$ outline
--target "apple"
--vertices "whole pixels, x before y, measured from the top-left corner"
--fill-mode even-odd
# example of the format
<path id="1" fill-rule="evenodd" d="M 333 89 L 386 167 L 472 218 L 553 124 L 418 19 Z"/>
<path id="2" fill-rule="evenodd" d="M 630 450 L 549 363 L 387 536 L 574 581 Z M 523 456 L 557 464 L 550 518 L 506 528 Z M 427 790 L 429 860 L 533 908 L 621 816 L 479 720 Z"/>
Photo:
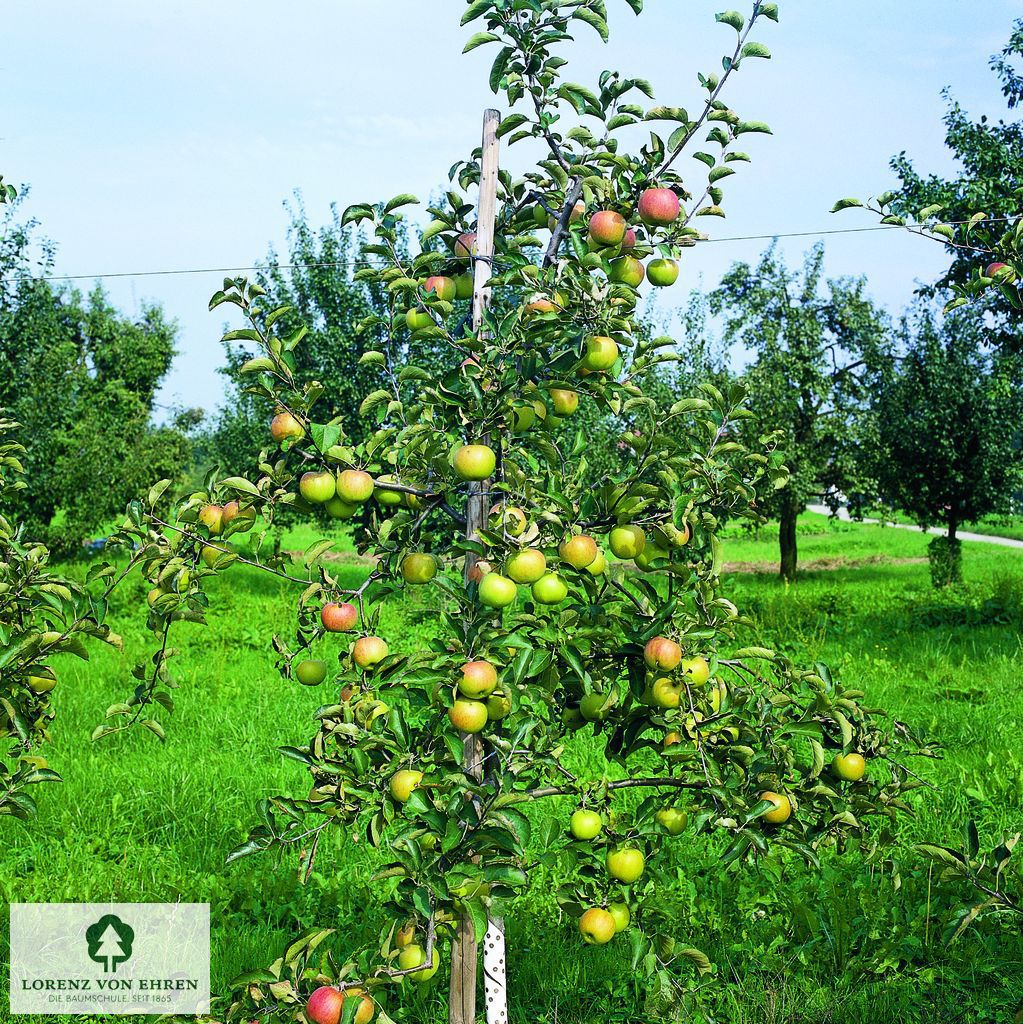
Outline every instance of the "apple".
<path id="1" fill-rule="evenodd" d="M 417 306 L 409 309 L 406 314 L 406 324 L 410 331 L 415 332 L 434 325 L 435 323 L 434 318 L 426 308 L 422 306 Z"/>
<path id="2" fill-rule="evenodd" d="M 481 481 L 489 478 L 494 472 L 496 465 L 496 455 L 491 447 L 481 444 L 467 444 L 454 449 L 452 456 L 452 465 L 457 476 L 464 481 Z"/>
<path id="3" fill-rule="evenodd" d="M 676 836 L 682 833 L 688 825 L 688 816 L 686 811 L 673 807 L 659 809 L 655 815 L 656 822 L 670 835 Z"/>
<path id="4" fill-rule="evenodd" d="M 601 247 L 619 246 L 624 239 L 627 228 L 625 220 L 620 214 L 614 211 L 599 211 L 592 216 L 589 223 L 589 233 L 593 240 Z"/>
<path id="5" fill-rule="evenodd" d="M 214 568 L 221 559 L 225 559 L 224 564 L 219 568 L 226 568 L 227 564 L 231 564 L 227 560 L 233 561 L 235 556 L 233 552 L 225 543 L 217 546 L 209 545 L 203 545 L 200 554 L 203 562 L 210 568 Z"/>
<path id="6" fill-rule="evenodd" d="M 650 697 L 654 706 L 666 709 L 679 708 L 683 689 L 683 683 L 668 677 L 659 677 L 650 685 Z"/>
<path id="7" fill-rule="evenodd" d="M 199 520 L 207 529 L 211 536 L 215 536 L 220 534 L 222 530 L 223 520 L 223 509 L 220 505 L 207 504 L 202 507 L 199 514 Z"/>
<path id="8" fill-rule="evenodd" d="M 344 998 L 338 989 L 331 986 L 321 986 L 310 995 L 305 1008 L 305 1015 L 312 1024 L 339 1024 Z"/>
<path id="9" fill-rule="evenodd" d="M 305 435 L 305 431 L 298 419 L 291 413 L 286 411 L 280 411 L 272 419 L 270 425 L 270 432 L 273 439 L 279 443 L 289 440 L 296 441 L 302 439 Z"/>
<path id="10" fill-rule="evenodd" d="M 555 573 L 547 573 L 534 583 L 531 588 L 532 597 L 540 604 L 547 605 L 555 605 L 564 600 L 568 592 L 568 587 L 564 580 Z"/>
<path id="11" fill-rule="evenodd" d="M 592 945 L 603 945 L 610 941 L 616 933 L 616 923 L 614 918 L 606 909 L 594 907 L 585 911 L 579 919 L 578 927 L 585 942 Z"/>
<path id="12" fill-rule="evenodd" d="M 256 510 L 250 506 L 242 507 L 237 499 L 224 504 L 222 511 L 222 522 L 224 526 L 235 523 L 233 532 L 240 533 L 249 532 L 256 521 Z"/>
<path id="13" fill-rule="evenodd" d="M 570 817 L 570 830 L 573 837 L 578 840 L 589 841 L 599 835 L 603 827 L 603 820 L 600 814 L 595 811 L 579 808 Z"/>
<path id="14" fill-rule="evenodd" d="M 682 649 L 676 642 L 662 636 L 655 636 L 644 646 L 644 661 L 648 668 L 671 671 L 678 667 L 682 659 Z"/>
<path id="15" fill-rule="evenodd" d="M 426 293 L 431 294 L 444 301 L 453 302 L 457 295 L 457 288 L 453 279 L 445 276 L 430 276 L 426 281 L 423 287 Z"/>
<path id="16" fill-rule="evenodd" d="M 348 603 L 328 602 L 321 608 L 321 622 L 325 630 L 329 632 L 348 632 L 355 627 L 358 621 L 358 610 L 355 605 Z"/>
<path id="17" fill-rule="evenodd" d="M 643 853 L 638 849 L 626 847 L 607 852 L 606 863 L 607 870 L 611 877 L 625 884 L 631 884 L 641 877 L 645 868 L 645 859 Z"/>
<path id="18" fill-rule="evenodd" d="M 699 656 L 683 659 L 678 666 L 690 685 L 701 686 L 707 682 L 710 676 L 710 667 L 708 662 L 705 658 Z"/>
<path id="19" fill-rule="evenodd" d="M 566 563 L 577 569 L 581 569 L 592 563 L 597 556 L 598 546 L 591 536 L 583 534 L 567 537 L 559 544 L 559 557 Z"/>
<path id="20" fill-rule="evenodd" d="M 311 503 L 322 504 L 334 497 L 336 492 L 336 485 L 334 475 L 326 470 L 307 472 L 302 475 L 299 482 L 299 489 L 301 496 Z"/>
<path id="21" fill-rule="evenodd" d="M 529 404 L 514 405 L 512 412 L 513 417 L 512 426 L 512 430 L 517 433 L 522 433 L 527 431 L 532 428 L 536 421 L 537 415 L 534 405 L 531 403 Z"/>
<path id="22" fill-rule="evenodd" d="M 395 932 L 394 937 L 394 946 L 399 949 L 403 948 L 412 943 L 415 937 L 415 921 L 409 921 Z M 392 789 L 392 796 L 394 794 Z"/>
<path id="23" fill-rule="evenodd" d="M 147 593 L 147 605 L 151 608 L 153 608 L 157 600 L 167 592 L 159 587 L 154 587 Z"/>
<path id="24" fill-rule="evenodd" d="M 482 604 L 495 609 L 500 609 L 506 607 L 515 601 L 517 594 L 516 584 L 510 579 L 495 572 L 488 572 L 479 583 L 479 598 Z"/>
<path id="25" fill-rule="evenodd" d="M 479 584 L 485 576 L 493 571 L 493 567 L 490 562 L 483 560 L 477 560 L 469 572 L 468 577 L 470 581 Z"/>
<path id="26" fill-rule="evenodd" d="M 785 795 L 770 791 L 766 791 L 760 794 L 759 801 L 767 800 L 772 803 L 773 807 L 762 815 L 763 820 L 772 824 L 780 824 L 785 822 L 791 817 L 792 807 L 790 799 Z"/>
<path id="27" fill-rule="evenodd" d="M 472 274 L 467 273 L 456 276 L 454 279 L 456 290 L 456 299 L 461 300 L 466 300 L 472 298 L 474 291 L 474 278 Z"/>
<path id="28" fill-rule="evenodd" d="M 632 525 L 625 525 L 613 528 L 609 536 L 609 543 L 612 551 L 618 558 L 633 559 L 642 553 L 646 544 L 646 537 L 642 528 Z"/>
<path id="29" fill-rule="evenodd" d="M 585 351 L 581 361 L 582 367 L 589 371 L 602 371 L 612 368 L 619 356 L 619 347 L 613 339 L 603 336 L 593 336 L 585 340 Z"/>
<path id="30" fill-rule="evenodd" d="M 551 299 L 541 295 L 536 295 L 524 306 L 524 313 L 531 315 L 536 315 L 553 313 L 557 312 L 562 308 Z"/>
<path id="31" fill-rule="evenodd" d="M 455 256 L 466 260 L 476 253 L 477 234 L 474 232 L 466 232 L 459 235 L 454 244 L 453 249 Z"/>
<path id="32" fill-rule="evenodd" d="M 29 688 L 36 694 L 41 694 L 49 692 L 53 690 L 56 684 L 56 678 L 53 676 L 28 675 L 26 682 Z"/>
<path id="33" fill-rule="evenodd" d="M 666 188 L 651 188 L 644 191 L 639 200 L 638 211 L 643 222 L 650 226 L 665 226 L 673 223 L 678 219 L 680 212 L 680 201 L 676 193 Z"/>
<path id="34" fill-rule="evenodd" d="M 395 507 L 404 504 L 404 493 L 386 486 L 398 482 L 393 475 L 385 475 L 377 478 L 375 482 L 374 498 L 381 506 L 390 507 Z"/>
<path id="35" fill-rule="evenodd" d="M 586 572 L 593 576 L 600 576 L 606 571 L 607 565 L 606 557 L 602 549 L 598 548 L 597 555 L 593 562 L 584 568 Z"/>
<path id="36" fill-rule="evenodd" d="M 440 964 L 439 956 L 436 946 L 432 951 L 430 966 L 423 966 L 421 970 L 412 970 L 426 964 L 426 956 L 425 951 L 418 943 L 412 943 L 402 949 L 398 957 L 398 969 L 411 971 L 407 976 L 418 984 L 429 980 L 436 974 Z"/>
<path id="37" fill-rule="evenodd" d="M 549 392 L 554 410 L 555 414 L 562 416 L 568 416 L 574 414 L 578 408 L 579 404 L 579 396 L 577 392 L 570 389 L 552 388 Z"/>
<path id="38" fill-rule="evenodd" d="M 636 289 L 643 283 L 645 272 L 643 264 L 637 259 L 631 256 L 622 256 L 611 261 L 610 281 L 623 284 Z"/>
<path id="39" fill-rule="evenodd" d="M 364 470 L 342 470 L 337 476 L 336 491 L 339 498 L 346 503 L 357 505 L 367 501 L 373 496 L 375 485 L 372 476 Z"/>
<path id="40" fill-rule="evenodd" d="M 1012 267 L 1002 262 L 993 262 L 986 267 L 983 275 L 989 278 L 997 278 L 997 280 L 1004 282 L 1011 282 L 1015 280 L 1016 275 Z"/>
<path id="41" fill-rule="evenodd" d="M 394 800 L 403 804 L 407 802 L 411 795 L 420 785 L 424 776 L 423 772 L 409 769 L 404 769 L 396 772 L 389 781 L 388 786 L 390 794 Z"/>
<path id="42" fill-rule="evenodd" d="M 630 253 L 635 249 L 637 241 L 637 234 L 634 228 L 628 228 L 623 239 L 621 246 L 621 252 L 624 254 Z"/>
<path id="43" fill-rule="evenodd" d="M 845 781 L 857 782 L 863 778 L 866 770 L 866 762 L 863 756 L 855 751 L 850 753 L 836 755 L 832 762 L 832 770 L 837 777 Z"/>
<path id="44" fill-rule="evenodd" d="M 507 574 L 515 583 L 524 584 L 532 584 L 538 581 L 547 571 L 547 562 L 543 551 L 537 548 L 526 548 L 516 552 L 508 558 L 505 564 L 505 570 Z"/>
<path id="45" fill-rule="evenodd" d="M 488 719 L 487 705 L 482 701 L 457 698 L 447 712 L 450 723 L 459 731 L 472 734 L 479 733 L 486 726 Z"/>
<path id="46" fill-rule="evenodd" d="M 580 701 L 579 712 L 585 721 L 602 721 L 605 717 L 608 710 L 605 706 L 607 702 L 607 695 L 600 693 L 592 693 L 584 696 Z"/>
<path id="47" fill-rule="evenodd" d="M 500 691 L 496 691 L 485 701 L 488 715 L 488 721 L 499 721 L 508 715 L 512 709 L 512 704 L 508 695 Z"/>
<path id="48" fill-rule="evenodd" d="M 676 729 L 666 734 L 662 742 L 662 747 L 666 749 L 671 746 L 679 744 L 682 742 L 682 736 Z"/>
<path id="49" fill-rule="evenodd" d="M 302 685 L 311 686 L 321 685 L 327 674 L 327 667 L 324 661 L 316 659 L 307 659 L 297 663 L 295 667 L 295 676 Z"/>
<path id="50" fill-rule="evenodd" d="M 514 506 L 495 505 L 490 510 L 491 521 L 496 528 L 502 528 L 510 537 L 520 537 L 525 530 L 528 524 L 526 516 L 522 509 Z"/>
<path id="51" fill-rule="evenodd" d="M 573 224 L 579 221 L 585 213 L 585 204 L 580 200 L 575 205 L 570 215 L 569 224 Z M 547 222 L 549 229 L 554 231 L 560 218 L 560 210 L 559 215 L 548 217 Z"/>
<path id="52" fill-rule="evenodd" d="M 437 573 L 438 567 L 437 559 L 432 554 L 422 553 L 411 553 L 404 557 L 401 564 L 401 574 L 405 581 L 412 585 L 423 585 L 433 580 Z"/>
<path id="53" fill-rule="evenodd" d="M 461 676 L 457 685 L 460 694 L 467 698 L 478 700 L 490 696 L 497 687 L 498 677 L 496 668 L 489 662 L 482 660 L 465 663 L 461 669 Z"/>
<path id="54" fill-rule="evenodd" d="M 635 556 L 634 561 L 637 567 L 645 572 L 650 571 L 654 562 L 668 557 L 668 553 L 665 549 L 654 543 L 647 543 L 639 554 Z"/>
<path id="55" fill-rule="evenodd" d="M 365 993 L 361 988 L 356 987 L 345 990 L 342 994 L 343 1000 L 348 998 L 359 999 L 359 1005 L 352 1019 L 351 1024 L 370 1024 L 376 1015 L 376 1006 L 372 998 Z"/>
<path id="56" fill-rule="evenodd" d="M 342 520 L 350 519 L 355 513 L 358 507 L 356 504 L 347 502 L 336 496 L 324 503 L 324 509 L 330 517 Z"/>
<path id="57" fill-rule="evenodd" d="M 383 661 L 389 655 L 389 648 L 385 641 L 377 636 L 365 636 L 359 638 L 354 644 L 352 654 L 355 665 L 364 670 L 371 668 Z"/>
<path id="58" fill-rule="evenodd" d="M 631 913 L 627 904 L 621 903 L 614 903 L 609 905 L 608 911 L 614 920 L 615 924 L 615 934 L 622 932 L 629 926 L 631 919 Z"/>
<path id="59" fill-rule="evenodd" d="M 679 266 L 677 261 L 668 259 L 654 259 L 648 264 L 646 272 L 648 281 L 656 287 L 665 287 L 673 285 L 677 281 L 679 274 Z"/>

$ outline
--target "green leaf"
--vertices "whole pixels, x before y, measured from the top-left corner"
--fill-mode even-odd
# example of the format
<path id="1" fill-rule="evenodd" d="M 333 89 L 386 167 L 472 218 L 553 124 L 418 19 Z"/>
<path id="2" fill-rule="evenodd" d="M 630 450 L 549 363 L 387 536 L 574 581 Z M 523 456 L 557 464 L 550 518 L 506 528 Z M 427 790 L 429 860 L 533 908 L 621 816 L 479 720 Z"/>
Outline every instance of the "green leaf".
<path id="1" fill-rule="evenodd" d="M 769 59 L 771 58 L 770 50 L 763 44 L 753 41 L 749 41 L 743 46 L 740 52 L 740 57 L 755 57 Z"/>
<path id="2" fill-rule="evenodd" d="M 365 204 L 353 204 L 346 208 L 342 216 L 342 227 L 346 226 L 350 223 L 358 223 L 364 220 L 375 220 L 375 211 L 372 206 Z"/>
<path id="3" fill-rule="evenodd" d="M 587 8 L 580 8 L 571 16 L 588 24 L 596 30 L 605 43 L 609 40 L 609 32 L 606 19 L 602 17 L 594 11 Z"/>
<path id="4" fill-rule="evenodd" d="M 745 25 L 745 18 L 740 12 L 733 10 L 715 14 L 715 19 L 717 22 L 729 25 L 737 32 L 741 32 Z"/>
<path id="5" fill-rule="evenodd" d="M 643 4 L 644 0 L 626 0 L 626 1 L 635 14 L 639 15 L 643 9 Z"/>
<path id="6" fill-rule="evenodd" d="M 387 202 L 384 208 L 384 214 L 389 213 L 398 208 L 409 205 L 418 205 L 420 201 L 414 195 L 405 193 L 396 196 Z"/>
<path id="7" fill-rule="evenodd" d="M 734 129 L 734 134 L 737 136 L 748 133 L 756 133 L 773 134 L 767 123 L 756 121 L 745 121 L 739 123 Z"/>
<path id="8" fill-rule="evenodd" d="M 719 166 L 712 168 L 708 175 L 708 179 L 710 183 L 714 183 L 719 180 L 735 173 L 735 169 L 727 166 Z"/>
<path id="9" fill-rule="evenodd" d="M 494 6 L 495 0 L 474 0 L 469 6 L 463 14 L 460 23 L 463 27 L 483 14 Z"/>
<path id="10" fill-rule="evenodd" d="M 863 207 L 863 202 L 858 199 L 852 198 L 845 198 L 836 202 L 829 212 L 834 213 L 850 208 Z"/>
<path id="11" fill-rule="evenodd" d="M 686 947 L 675 951 L 676 955 L 684 957 L 692 962 L 696 968 L 699 975 L 702 976 L 713 971 L 713 966 L 709 958 L 701 951 L 693 947 Z"/>
<path id="12" fill-rule="evenodd" d="M 779 7 L 777 3 L 773 2 L 762 3 L 759 10 L 759 14 L 777 23 L 779 20 Z"/>
<path id="13" fill-rule="evenodd" d="M 386 390 L 380 389 L 368 394 L 360 406 L 359 411 L 360 416 L 366 415 L 383 403 L 388 402 L 393 397 L 392 393 Z"/>
<path id="14" fill-rule="evenodd" d="M 221 486 L 227 488 L 257 497 L 262 497 L 257 487 L 245 478 L 241 477 L 230 477 L 221 481 Z"/>
<path id="15" fill-rule="evenodd" d="M 488 83 L 492 92 L 496 94 L 500 90 L 504 74 L 508 64 L 515 51 L 512 46 L 506 46 L 500 51 L 493 64 L 490 71 Z"/>
<path id="16" fill-rule="evenodd" d="M 500 41 L 500 36 L 492 32 L 480 32 L 473 35 L 465 45 L 462 52 L 465 54 L 481 46 L 491 42 Z"/>
<path id="17" fill-rule="evenodd" d="M 371 350 L 363 353 L 359 360 L 358 365 L 377 365 L 386 366 L 386 357 L 384 353 L 379 351 Z"/>

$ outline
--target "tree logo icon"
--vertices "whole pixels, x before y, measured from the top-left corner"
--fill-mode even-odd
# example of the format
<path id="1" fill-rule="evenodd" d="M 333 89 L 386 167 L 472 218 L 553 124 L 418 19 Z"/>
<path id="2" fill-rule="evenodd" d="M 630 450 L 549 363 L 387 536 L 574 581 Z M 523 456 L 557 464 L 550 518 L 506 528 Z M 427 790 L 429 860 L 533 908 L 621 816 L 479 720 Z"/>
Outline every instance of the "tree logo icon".
<path id="1" fill-rule="evenodd" d="M 125 962 L 131 957 L 134 932 L 132 928 L 115 915 L 110 914 L 101 918 L 86 930 L 86 937 L 90 959 L 103 965 L 104 973 L 116 972 L 118 964 Z"/>

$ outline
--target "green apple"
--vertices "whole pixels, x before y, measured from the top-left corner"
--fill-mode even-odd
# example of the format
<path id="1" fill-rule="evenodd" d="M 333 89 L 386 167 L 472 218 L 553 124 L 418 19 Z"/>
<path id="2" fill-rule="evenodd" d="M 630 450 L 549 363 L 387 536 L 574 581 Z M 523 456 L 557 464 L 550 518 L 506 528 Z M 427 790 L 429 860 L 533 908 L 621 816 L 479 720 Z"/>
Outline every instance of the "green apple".
<path id="1" fill-rule="evenodd" d="M 627 904 L 621 903 L 614 903 L 609 905 L 608 910 L 615 922 L 615 933 L 617 934 L 623 931 L 629 926 L 631 919 L 631 913 Z"/>
<path id="2" fill-rule="evenodd" d="M 531 592 L 533 597 L 539 604 L 548 605 L 556 605 L 565 599 L 568 593 L 568 586 L 561 577 L 554 573 L 547 573 L 532 585 Z"/>
<path id="3" fill-rule="evenodd" d="M 611 338 L 604 336 L 593 336 L 586 339 L 584 352 L 581 362 L 583 368 L 590 371 L 602 371 L 610 369 L 615 363 L 619 356 L 619 349 L 617 343 Z"/>
<path id="4" fill-rule="evenodd" d="M 498 679 L 497 669 L 490 663 L 482 660 L 465 663 L 461 668 L 461 677 L 457 684 L 459 692 L 464 697 L 476 700 L 482 699 L 491 695 L 497 687 Z"/>
<path id="5" fill-rule="evenodd" d="M 614 917 L 605 909 L 593 907 L 585 911 L 579 919 L 579 930 L 585 942 L 592 945 L 604 945 L 612 939 L 616 932 L 616 925 Z"/>
<path id="6" fill-rule="evenodd" d="M 605 706 L 607 699 L 606 694 L 594 693 L 584 695 L 580 701 L 579 710 L 582 717 L 587 721 L 600 721 L 605 718 L 608 710 Z"/>
<path id="7" fill-rule="evenodd" d="M 495 572 L 489 572 L 479 581 L 479 598 L 482 604 L 492 608 L 498 609 L 506 607 L 515 601 L 517 594 L 517 587 L 512 580 Z"/>
<path id="8" fill-rule="evenodd" d="M 526 548 L 518 551 L 509 557 L 505 565 L 505 571 L 512 580 L 520 584 L 532 584 L 539 580 L 546 573 L 547 563 L 544 552 L 537 548 Z"/>
<path id="9" fill-rule="evenodd" d="M 452 458 L 452 465 L 457 476 L 464 481 L 480 481 L 488 479 L 494 473 L 496 465 L 496 456 L 492 448 L 486 445 L 478 444 L 470 444 L 461 446 L 454 450 Z"/>
<path id="10" fill-rule="evenodd" d="M 591 840 L 600 834 L 603 826 L 603 821 L 600 814 L 591 810 L 579 808 L 570 816 L 570 829 L 572 836 L 576 839 L 586 841 Z"/>
<path id="11" fill-rule="evenodd" d="M 488 715 L 486 704 L 482 701 L 457 698 L 447 712 L 450 723 L 459 731 L 472 734 L 480 732 L 487 725 Z"/>
<path id="12" fill-rule="evenodd" d="M 301 685 L 312 686 L 320 685 L 327 676 L 327 667 L 324 661 L 316 659 L 308 659 L 297 663 L 295 670 L 295 674 Z"/>
<path id="13" fill-rule="evenodd" d="M 400 803 L 406 803 L 412 794 L 420 785 L 424 776 L 422 771 L 404 769 L 396 772 L 389 781 L 389 791 L 393 799 Z"/>
<path id="14" fill-rule="evenodd" d="M 639 849 L 626 847 L 609 851 L 606 857 L 606 865 L 609 876 L 625 884 L 632 884 L 642 876 L 645 868 L 645 857 Z"/>
<path id="15" fill-rule="evenodd" d="M 305 500 L 314 504 L 324 504 L 335 496 L 336 490 L 335 478 L 331 472 L 325 471 L 305 472 L 301 477 L 299 483 L 299 492 Z"/>
<path id="16" fill-rule="evenodd" d="M 634 525 L 622 525 L 612 529 L 609 538 L 609 544 L 616 557 L 624 559 L 634 559 L 642 553 L 646 544 L 646 537 L 642 528 Z"/>
<path id="17" fill-rule="evenodd" d="M 685 830 L 688 824 L 688 816 L 686 811 L 673 807 L 659 809 L 655 815 L 656 822 L 670 835 L 676 836 Z"/>

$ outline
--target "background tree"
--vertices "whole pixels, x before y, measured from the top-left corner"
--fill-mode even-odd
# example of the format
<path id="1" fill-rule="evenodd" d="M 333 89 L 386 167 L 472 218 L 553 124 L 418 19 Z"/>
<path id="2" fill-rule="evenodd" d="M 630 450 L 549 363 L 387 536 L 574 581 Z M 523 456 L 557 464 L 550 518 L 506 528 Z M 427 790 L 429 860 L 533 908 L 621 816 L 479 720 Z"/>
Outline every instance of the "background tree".
<path id="1" fill-rule="evenodd" d="M 960 544 L 956 535 L 960 525 L 993 513 L 1008 511 L 1023 482 L 1020 451 L 1023 416 L 1023 359 L 992 345 L 990 334 L 973 310 L 962 310 L 939 321 L 933 309 L 925 305 L 901 322 L 899 333 L 901 357 L 889 371 L 877 374 L 872 392 L 879 442 L 874 452 L 876 474 L 882 498 L 914 518 L 923 528 L 943 524 L 948 533 L 931 544 L 932 575 L 937 585 L 961 580 Z"/>
<path id="2" fill-rule="evenodd" d="M 794 578 L 797 567 L 797 519 L 812 498 L 837 503 L 842 495 L 870 493 L 870 482 L 861 477 L 862 462 L 855 457 L 859 447 L 869 443 L 869 423 L 860 415 L 867 405 L 869 371 L 891 357 L 887 317 L 867 297 L 865 279 L 825 280 L 823 272 L 824 247 L 818 245 L 808 254 L 800 271 L 790 270 L 772 245 L 756 265 L 734 264 L 706 301 L 711 312 L 722 317 L 725 343 L 742 345 L 753 358 L 745 373 L 756 428 L 762 435 L 776 429 L 782 432 L 779 448 L 790 474 L 787 483 L 776 492 L 762 494 L 762 512 L 779 522 L 780 574 L 787 579 Z"/>

